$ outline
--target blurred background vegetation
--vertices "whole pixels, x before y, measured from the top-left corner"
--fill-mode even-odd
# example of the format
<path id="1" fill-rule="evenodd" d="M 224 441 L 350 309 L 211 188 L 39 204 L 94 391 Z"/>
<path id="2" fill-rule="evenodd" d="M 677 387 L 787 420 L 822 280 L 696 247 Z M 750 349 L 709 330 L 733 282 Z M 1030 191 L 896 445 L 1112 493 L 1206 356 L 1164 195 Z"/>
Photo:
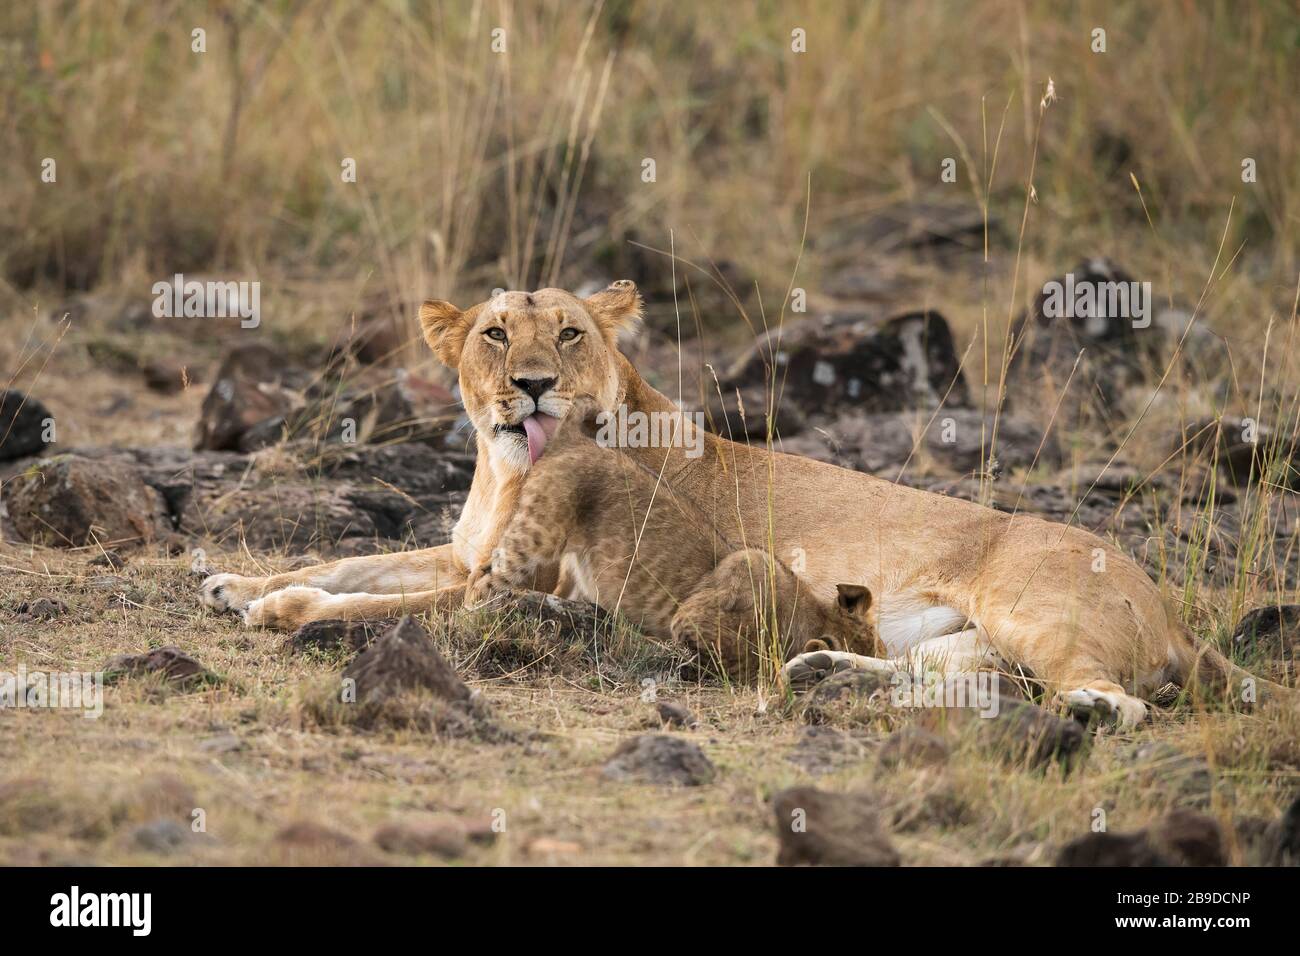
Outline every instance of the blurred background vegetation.
<path id="1" fill-rule="evenodd" d="M 1128 4 L 1031 2 L 968 3 L 582 2 L 99 2 L 7 3 L 0 15 L 0 217 L 0 275 L 13 296 L 207 271 L 330 285 L 329 302 L 379 295 L 400 312 L 428 294 L 475 302 L 496 286 L 526 288 L 626 276 L 671 295 L 666 249 L 780 305 L 802 248 L 801 281 L 813 286 L 830 257 L 837 224 L 901 201 L 935 196 L 988 207 L 993 257 L 1016 251 L 1031 162 L 1035 190 L 1021 252 L 1063 268 L 1071 257 L 1101 253 L 1161 277 L 1213 258 L 1234 200 L 1225 248 L 1244 246 L 1239 264 L 1286 300 L 1294 283 L 1300 198 L 1299 16 L 1292 0 Z M 1051 76 L 1058 99 L 1044 116 L 1037 148 L 1041 97 Z M 958 183 L 939 182 L 944 158 L 958 160 Z M 1257 160 L 1258 183 L 1242 184 L 1242 158 Z M 40 180 L 43 158 L 57 160 L 57 185 Z M 793 29 L 806 30 L 807 53 L 791 52 Z M 356 159 L 357 182 L 342 182 L 343 159 Z M 1091 51 L 1094 28 L 1106 30 L 1106 53 Z M 206 31 L 206 53 L 191 51 L 193 29 Z M 655 159 L 657 182 L 642 181 L 643 159 Z M 492 51 L 495 28 L 505 29 L 506 52 Z M 1207 276 L 1192 269 L 1185 284 L 1195 291 Z"/>

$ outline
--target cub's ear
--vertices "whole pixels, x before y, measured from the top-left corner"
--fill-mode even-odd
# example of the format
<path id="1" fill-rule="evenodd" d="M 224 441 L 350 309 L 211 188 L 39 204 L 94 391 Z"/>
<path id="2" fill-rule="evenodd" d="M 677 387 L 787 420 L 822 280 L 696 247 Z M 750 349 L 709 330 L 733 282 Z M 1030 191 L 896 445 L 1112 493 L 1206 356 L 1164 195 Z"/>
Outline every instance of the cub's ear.
<path id="1" fill-rule="evenodd" d="M 640 320 L 642 312 L 642 300 L 635 284 L 630 280 L 617 280 L 605 289 L 590 296 L 584 300 L 584 304 L 608 341 L 616 342 L 619 331 L 634 329 Z"/>
<path id="2" fill-rule="evenodd" d="M 419 318 L 425 340 L 439 360 L 450 368 L 457 368 L 470 325 L 469 317 L 447 301 L 427 300 L 420 307 Z"/>
<path id="3" fill-rule="evenodd" d="M 840 609 L 854 615 L 865 615 L 872 603 L 872 596 L 870 590 L 865 586 L 853 584 L 842 583 L 837 585 L 837 603 Z"/>

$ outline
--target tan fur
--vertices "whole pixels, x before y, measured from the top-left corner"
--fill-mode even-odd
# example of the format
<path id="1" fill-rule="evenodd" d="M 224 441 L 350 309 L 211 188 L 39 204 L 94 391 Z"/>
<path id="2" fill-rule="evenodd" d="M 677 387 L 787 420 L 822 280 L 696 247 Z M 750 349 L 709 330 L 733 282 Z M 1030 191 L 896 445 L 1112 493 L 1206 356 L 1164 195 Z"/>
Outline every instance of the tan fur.
<path id="1" fill-rule="evenodd" d="M 1242 676 L 1214 651 L 1196 647 L 1169 613 L 1156 585 L 1129 557 L 1090 533 L 1032 517 L 1014 516 L 823 463 L 707 436 L 702 457 L 688 457 L 681 448 L 629 448 L 622 451 L 655 474 L 679 497 L 713 518 L 717 533 L 727 541 L 762 542 L 779 558 L 804 557 L 801 578 L 821 600 L 831 601 L 836 584 L 847 580 L 870 588 L 885 614 L 890 602 L 951 608 L 970 621 L 1001 658 L 1028 668 L 1049 687 L 1078 700 L 1099 699 L 1129 724 L 1145 716 L 1143 697 L 1168 680 L 1185 681 L 1200 672 L 1235 680 Z M 519 422 L 532 402 L 509 382 L 524 372 L 558 377 L 550 407 L 562 416 L 576 394 L 590 394 L 608 411 L 624 403 L 631 411 L 674 412 L 674 403 L 646 383 L 614 345 L 618 324 L 634 320 L 640 308 L 635 286 L 625 281 L 584 301 L 560 290 L 504 293 L 463 313 L 445 303 L 428 303 L 420 314 L 426 337 L 441 360 L 458 367 L 466 410 L 477 431 L 479 458 L 470 496 L 450 545 L 425 551 L 358 559 L 259 580 L 219 574 L 204 584 L 204 600 L 213 607 L 245 608 L 250 623 L 290 628 L 312 618 L 418 606 L 441 607 L 460 603 L 466 579 L 482 567 L 514 512 L 528 458 L 493 432 L 493 424 Z M 287 614 L 254 598 L 293 583 L 330 590 L 382 592 L 351 601 L 298 600 Z M 504 323 L 513 342 L 505 354 L 491 352 L 480 331 L 489 320 Z M 565 322 L 582 327 L 584 348 L 566 353 L 555 337 Z M 1094 571 L 1098 554 L 1104 554 L 1104 570 Z"/>
<path id="2" fill-rule="evenodd" d="M 684 642 L 740 680 L 758 675 L 764 658 L 777 665 L 789 659 L 794 648 L 815 639 L 832 648 L 872 656 L 882 653 L 869 619 L 870 593 L 863 587 L 845 585 L 834 600 L 814 598 L 785 564 L 759 548 L 743 548 L 720 537 L 700 510 L 656 480 L 656 476 L 616 450 L 603 449 L 583 433 L 582 413 L 575 408 L 529 473 L 519 503 L 493 554 L 490 573 L 484 574 L 466 597 L 470 605 L 484 601 L 494 588 L 548 588 L 565 562 L 575 569 L 573 594 L 618 611 L 648 633 Z"/>

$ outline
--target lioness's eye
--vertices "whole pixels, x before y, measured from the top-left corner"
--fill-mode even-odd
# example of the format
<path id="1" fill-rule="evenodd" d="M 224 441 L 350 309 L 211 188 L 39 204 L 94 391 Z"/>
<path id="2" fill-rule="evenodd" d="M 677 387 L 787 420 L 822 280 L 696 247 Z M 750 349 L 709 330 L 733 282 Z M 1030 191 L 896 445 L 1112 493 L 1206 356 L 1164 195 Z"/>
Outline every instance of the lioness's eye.
<path id="1" fill-rule="evenodd" d="M 559 340 L 563 342 L 573 341 L 581 335 L 581 331 L 575 328 L 570 327 L 562 329 L 559 335 Z"/>
<path id="2" fill-rule="evenodd" d="M 494 341 L 504 342 L 508 339 L 505 330 L 499 327 L 492 327 L 485 330 L 483 334 Z"/>

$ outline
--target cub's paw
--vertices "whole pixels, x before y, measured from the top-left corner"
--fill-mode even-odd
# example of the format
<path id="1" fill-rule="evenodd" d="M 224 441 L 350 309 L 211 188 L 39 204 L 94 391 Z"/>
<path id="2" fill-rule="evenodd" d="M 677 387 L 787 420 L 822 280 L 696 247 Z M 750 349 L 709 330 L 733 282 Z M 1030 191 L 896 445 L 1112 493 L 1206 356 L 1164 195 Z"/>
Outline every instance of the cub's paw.
<path id="1" fill-rule="evenodd" d="M 491 598 L 496 590 L 500 590 L 501 584 L 494 579 L 491 566 L 486 566 L 471 573 L 466 583 L 463 606 L 468 609 L 479 607 Z"/>
<path id="2" fill-rule="evenodd" d="M 783 672 L 787 686 L 794 692 L 806 690 L 833 674 L 853 669 L 858 666 L 858 656 L 850 653 L 825 650 L 819 650 L 798 654 L 784 665 Z"/>
<path id="3" fill-rule="evenodd" d="M 259 578 L 253 578 L 227 573 L 218 573 L 206 577 L 200 585 L 200 600 L 203 605 L 218 612 L 242 613 L 254 599 L 262 593 L 263 587 Z"/>
<path id="4" fill-rule="evenodd" d="M 310 621 L 332 617 L 330 602 L 335 596 L 320 588 L 304 586 L 291 586 L 270 593 L 249 603 L 242 613 L 245 626 L 282 630 L 295 630 Z"/>

